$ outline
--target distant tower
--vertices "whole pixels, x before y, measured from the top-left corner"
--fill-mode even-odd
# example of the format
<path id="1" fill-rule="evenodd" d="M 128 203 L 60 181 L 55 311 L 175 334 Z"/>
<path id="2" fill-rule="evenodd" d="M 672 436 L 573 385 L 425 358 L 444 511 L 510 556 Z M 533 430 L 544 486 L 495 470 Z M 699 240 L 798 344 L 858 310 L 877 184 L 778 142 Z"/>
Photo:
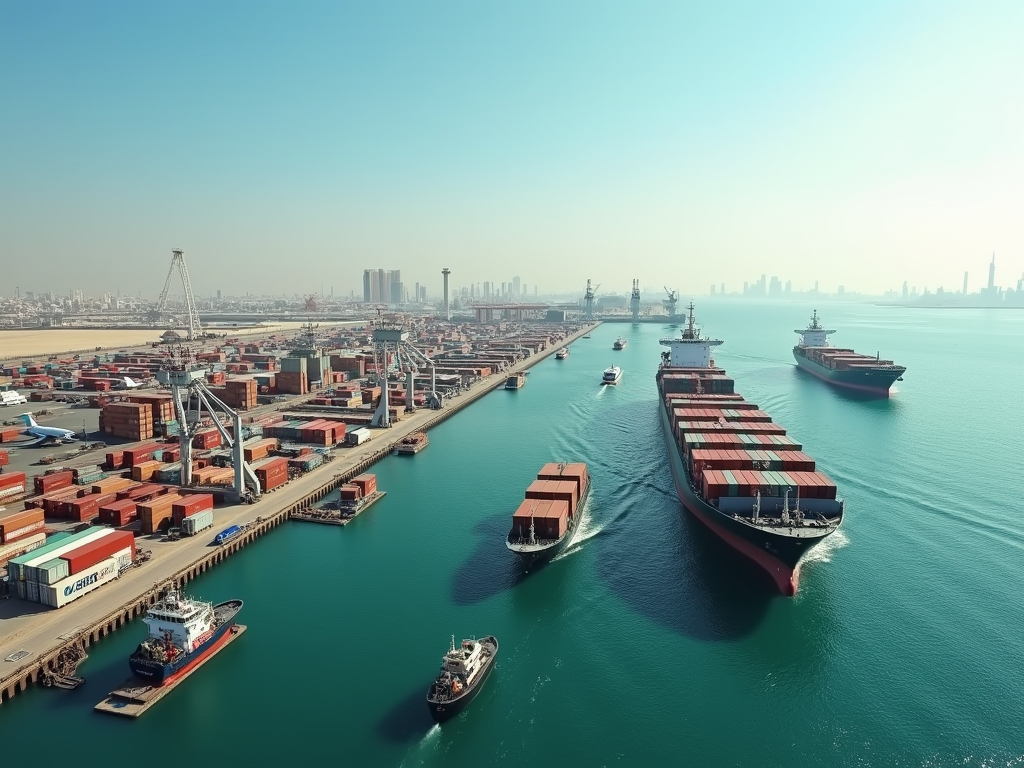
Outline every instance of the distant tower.
<path id="1" fill-rule="evenodd" d="M 994 282 L 995 272 L 995 258 L 993 252 L 992 260 L 990 264 L 989 270 L 988 281 L 988 290 L 990 293 L 994 292 L 995 286 Z"/>
<path id="2" fill-rule="evenodd" d="M 965 297 L 968 292 L 968 278 L 969 272 L 965 271 L 963 279 L 963 284 L 962 293 Z"/>
<path id="3" fill-rule="evenodd" d="M 905 299 L 909 298 L 909 290 L 907 281 L 904 281 L 902 288 L 902 298 Z"/>
<path id="4" fill-rule="evenodd" d="M 638 279 L 634 279 L 630 299 L 630 305 L 632 316 L 632 321 L 636 323 L 639 319 L 640 307 L 640 292 Z"/>
<path id="5" fill-rule="evenodd" d="M 449 278 L 451 271 L 446 267 L 442 269 L 443 281 L 443 305 L 445 320 L 450 322 L 449 286 Z"/>
<path id="6" fill-rule="evenodd" d="M 584 319 L 588 320 L 593 320 L 593 313 L 595 294 L 598 286 L 593 286 L 591 280 L 588 278 L 584 300 Z"/>

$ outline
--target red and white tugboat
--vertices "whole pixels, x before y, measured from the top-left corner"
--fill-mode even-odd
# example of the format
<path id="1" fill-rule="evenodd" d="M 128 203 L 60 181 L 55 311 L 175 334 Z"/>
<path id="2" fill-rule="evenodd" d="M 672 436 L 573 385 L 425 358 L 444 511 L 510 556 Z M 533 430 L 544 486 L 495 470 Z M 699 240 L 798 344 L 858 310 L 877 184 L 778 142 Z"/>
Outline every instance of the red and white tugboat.
<path id="1" fill-rule="evenodd" d="M 427 693 L 427 702 L 433 719 L 439 723 L 449 719 L 462 711 L 479 692 L 494 666 L 498 649 L 498 640 L 492 635 L 478 640 L 474 638 L 463 640 L 461 646 L 456 647 L 453 635 L 450 649 L 444 656 L 440 672 Z"/>

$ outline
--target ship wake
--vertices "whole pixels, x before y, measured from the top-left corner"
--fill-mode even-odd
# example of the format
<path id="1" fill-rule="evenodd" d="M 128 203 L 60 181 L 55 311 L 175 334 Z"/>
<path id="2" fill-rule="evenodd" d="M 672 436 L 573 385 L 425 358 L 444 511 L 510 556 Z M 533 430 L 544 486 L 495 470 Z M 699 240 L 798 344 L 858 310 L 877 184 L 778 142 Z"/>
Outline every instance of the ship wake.
<path id="1" fill-rule="evenodd" d="M 571 555 L 581 550 L 587 541 L 601 534 L 604 529 L 603 525 L 595 521 L 589 513 L 589 502 L 582 511 L 582 517 L 578 528 L 574 533 L 572 538 L 565 550 L 551 560 L 555 562 Z"/>
<path id="2" fill-rule="evenodd" d="M 833 554 L 840 549 L 845 547 L 849 544 L 849 540 L 842 528 L 841 528 L 826 538 L 820 544 L 809 551 L 802 560 L 802 568 L 812 563 L 827 563 L 831 562 Z"/>

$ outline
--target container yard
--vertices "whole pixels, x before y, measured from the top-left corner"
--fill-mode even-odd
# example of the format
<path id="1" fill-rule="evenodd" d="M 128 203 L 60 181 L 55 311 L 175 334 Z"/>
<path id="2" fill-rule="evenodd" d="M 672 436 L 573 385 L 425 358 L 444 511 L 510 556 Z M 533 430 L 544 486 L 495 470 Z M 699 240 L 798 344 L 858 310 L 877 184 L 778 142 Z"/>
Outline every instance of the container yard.
<path id="1" fill-rule="evenodd" d="M 145 350 L 34 365 L 3 363 L 3 375 L 50 375 L 55 388 L 31 390 L 37 423 L 87 433 L 79 444 L 26 446 L 22 427 L 2 424 L 5 456 L 0 479 L 0 529 L 15 532 L 0 548 L 7 561 L 48 556 L 45 577 L 33 571 L 40 589 L 36 602 L 67 618 L 60 622 L 75 631 L 75 640 L 56 641 L 34 613 L 19 607 L 29 604 L 29 579 L 22 569 L 10 584 L 12 599 L 0 603 L 4 631 L 0 636 L 0 655 L 19 658 L 0 682 L 0 703 L 48 673 L 61 650 L 74 641 L 85 647 L 139 614 L 156 595 L 156 585 L 171 580 L 181 585 L 289 518 L 300 519 L 333 491 L 356 503 L 353 518 L 384 496 L 365 470 L 392 453 L 397 442 L 412 432 L 423 432 L 502 384 L 509 370 L 529 367 L 586 331 L 578 327 L 542 326 L 538 329 L 506 324 L 414 328 L 413 341 L 435 363 L 433 372 L 380 379 L 369 329 L 345 328 L 315 344 L 279 338 L 232 348 L 226 341 L 207 351 L 217 358 L 204 382 L 221 400 L 234 402 L 242 423 L 201 423 L 190 438 L 192 483 L 182 487 L 181 431 L 167 390 L 119 391 L 90 381 L 133 373 L 128 366 L 156 366 L 168 357 Z M 96 529 L 133 536 L 135 563 L 142 545 L 151 558 L 144 569 L 132 568 L 121 550 L 89 566 L 82 565 L 97 554 L 74 555 L 62 580 L 62 554 L 46 548 L 71 536 L 92 535 Z M 251 469 L 261 495 L 242 505 L 229 492 L 234 470 L 225 437 L 240 436 L 239 459 Z M 277 388 L 277 375 L 304 365 L 309 392 L 292 395 Z M 373 423 L 386 387 L 391 428 L 383 431 Z M 231 380 L 251 379 L 257 386 L 254 406 L 248 383 L 234 399 L 226 395 Z M 217 534 L 236 525 L 238 534 L 210 550 Z M 99 433 L 100 416 L 112 405 L 134 405 L 112 411 Z M 428 407 L 431 388 L 440 394 L 442 408 Z M 66 599 L 55 595 L 53 587 L 72 588 Z M 329 464 L 333 470 L 318 480 L 319 471 Z M 36 518 L 9 519 L 30 511 Z M 272 359 L 242 360 L 242 354 Z M 72 545 L 89 545 L 76 537 Z"/>

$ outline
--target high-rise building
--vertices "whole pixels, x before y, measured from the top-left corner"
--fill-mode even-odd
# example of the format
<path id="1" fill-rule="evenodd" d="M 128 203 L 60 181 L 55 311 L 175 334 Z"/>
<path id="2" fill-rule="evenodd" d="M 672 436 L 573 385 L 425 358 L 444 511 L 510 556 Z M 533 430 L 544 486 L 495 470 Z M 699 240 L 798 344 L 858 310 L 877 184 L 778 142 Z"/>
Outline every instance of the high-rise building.
<path id="1" fill-rule="evenodd" d="M 725 284 L 724 282 L 720 284 L 720 293 L 724 295 L 726 293 Z"/>
<path id="2" fill-rule="evenodd" d="M 514 276 L 512 279 L 511 290 L 512 294 L 516 296 L 520 296 L 521 280 L 519 276 Z"/>
<path id="3" fill-rule="evenodd" d="M 909 287 L 907 281 L 904 281 L 902 288 L 902 299 L 909 299 Z"/>
<path id="4" fill-rule="evenodd" d="M 989 267 L 988 282 L 988 292 L 993 293 L 995 289 L 994 279 L 995 277 L 995 258 L 993 253 L 991 262 Z"/>
<path id="5" fill-rule="evenodd" d="M 962 295 L 966 296 L 968 292 L 968 277 L 969 273 L 965 270 L 963 280 Z"/>
<path id="6" fill-rule="evenodd" d="M 405 302 L 404 287 L 401 281 L 400 270 L 390 270 L 387 274 L 387 280 L 388 292 L 387 303 L 392 304 L 400 304 Z"/>

